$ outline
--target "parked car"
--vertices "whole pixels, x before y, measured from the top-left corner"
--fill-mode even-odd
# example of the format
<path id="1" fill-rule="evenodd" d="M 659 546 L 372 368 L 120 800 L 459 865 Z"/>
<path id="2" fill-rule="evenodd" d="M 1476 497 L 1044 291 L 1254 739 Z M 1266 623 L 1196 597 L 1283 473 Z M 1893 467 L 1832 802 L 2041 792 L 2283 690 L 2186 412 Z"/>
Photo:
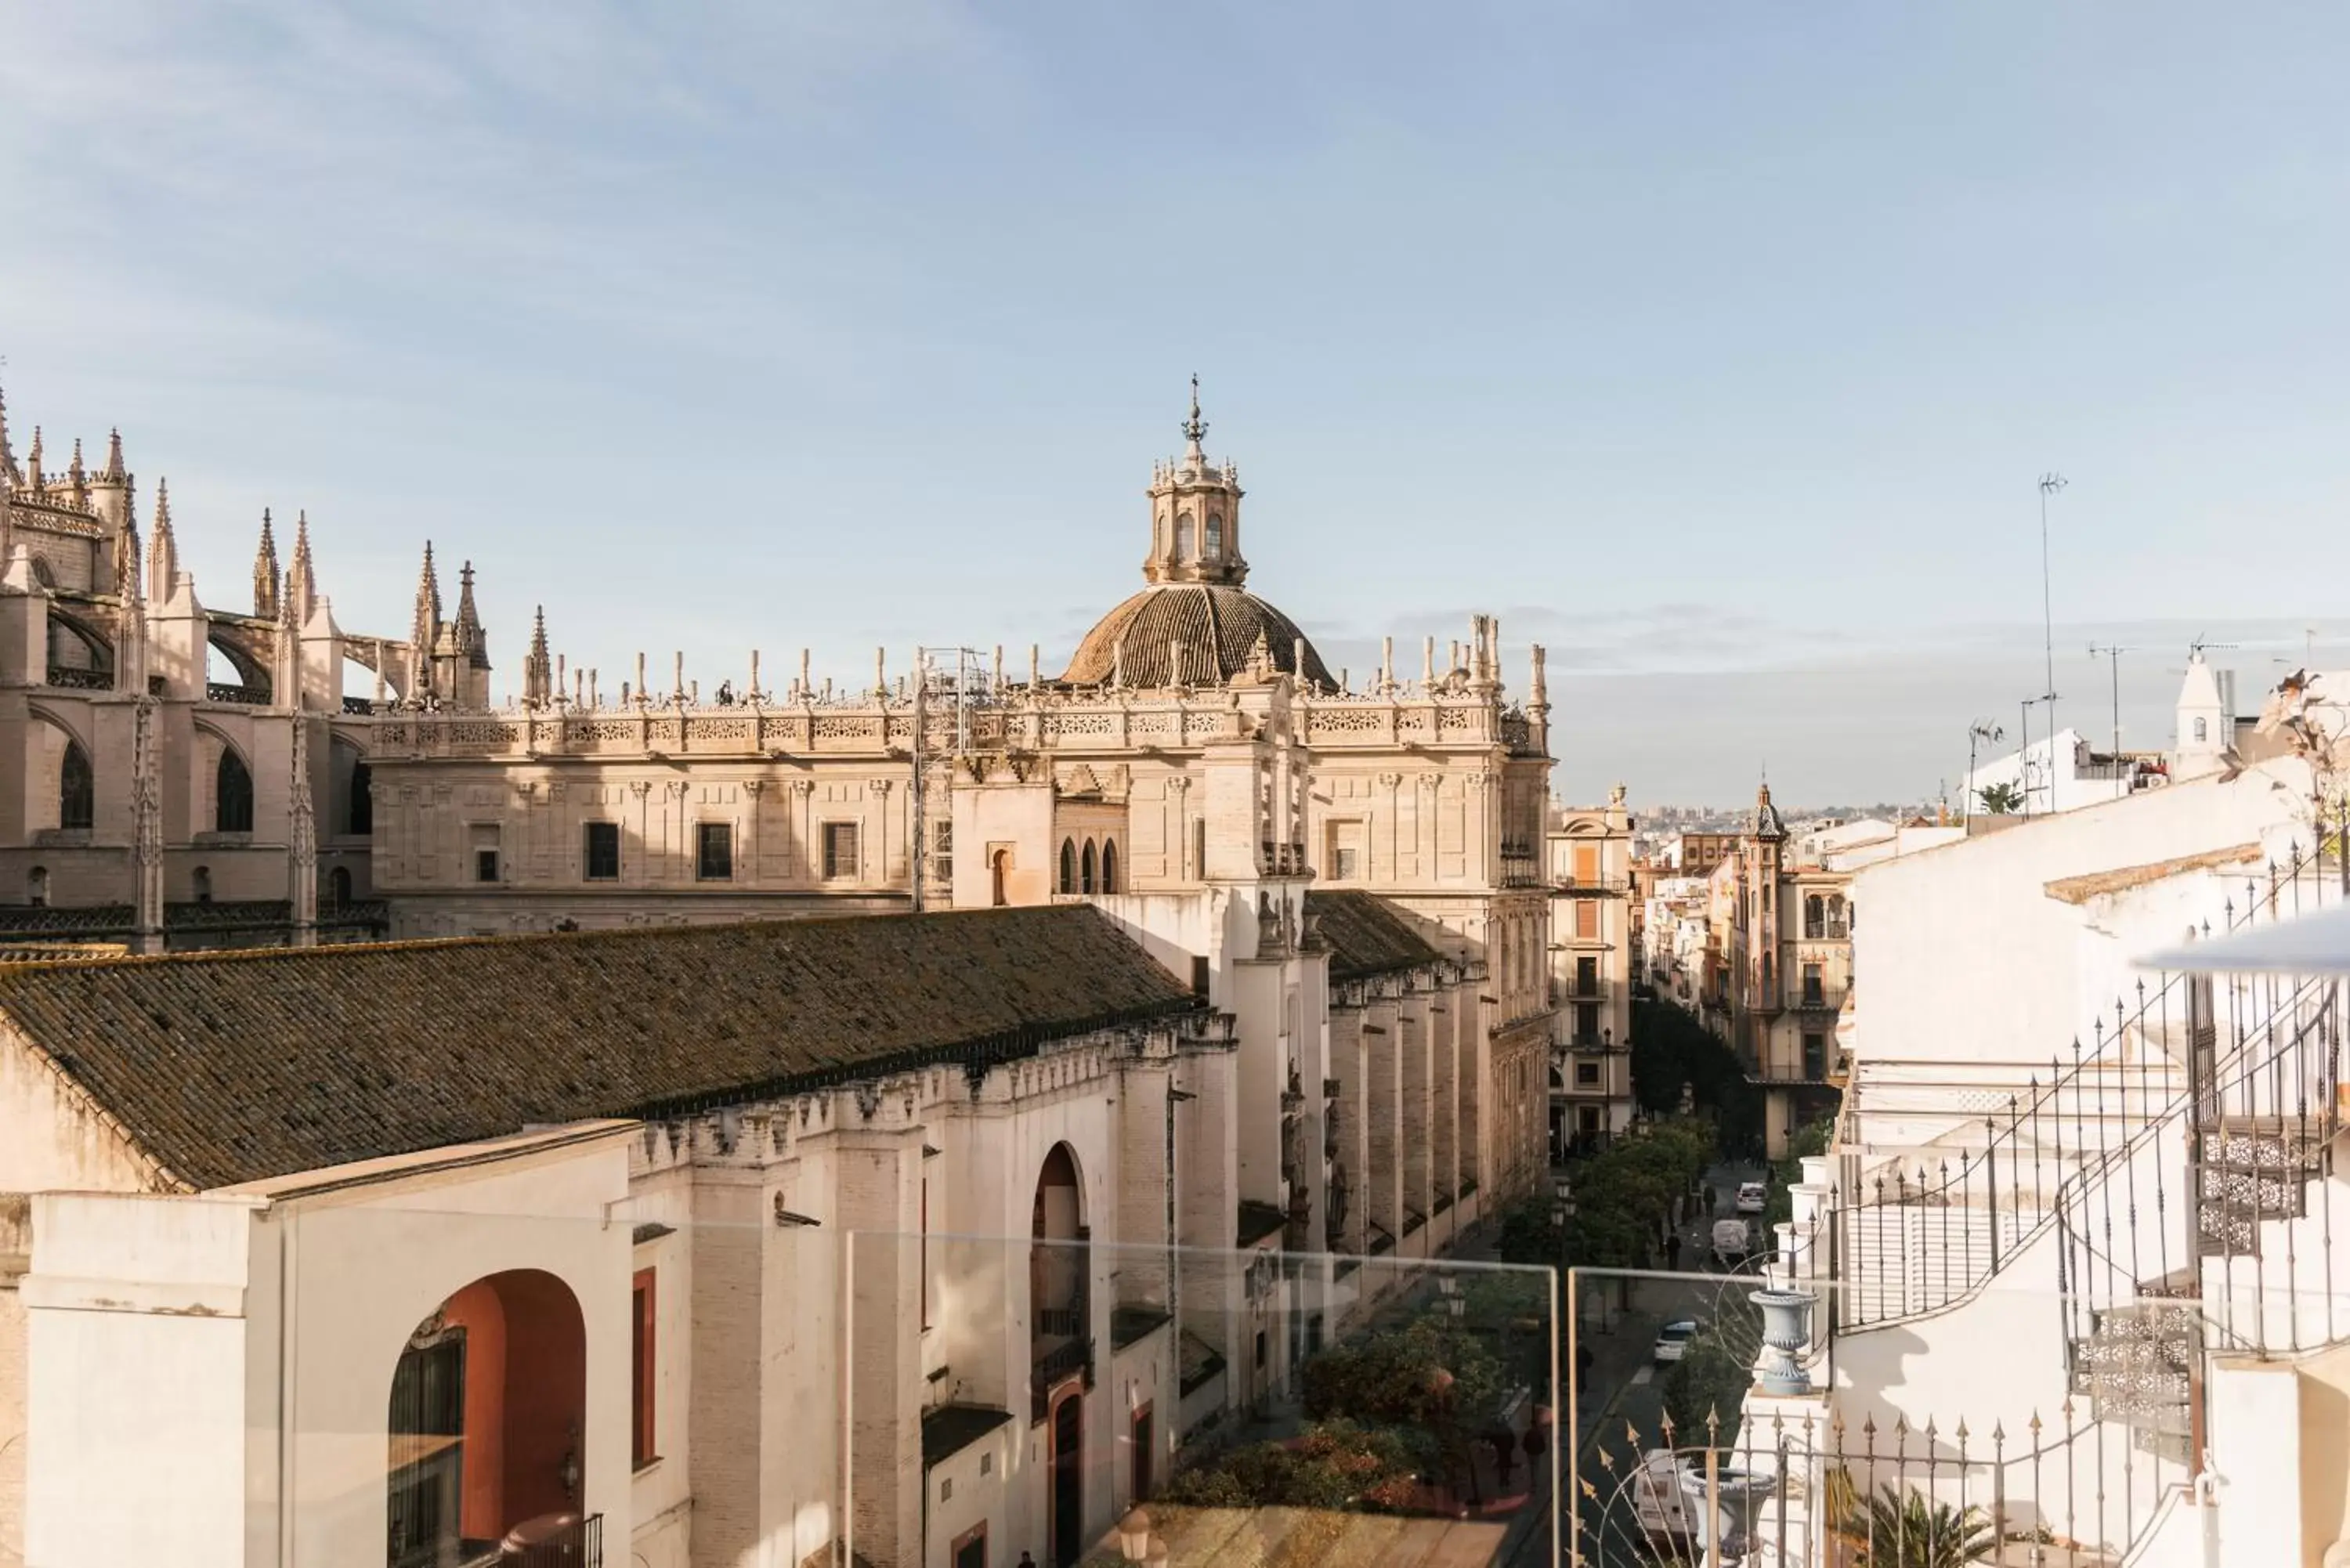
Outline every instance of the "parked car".
<path id="1" fill-rule="evenodd" d="M 1725 1269 L 1733 1269 L 1743 1262 L 1750 1249 L 1751 1239 L 1747 1221 L 1738 1219 L 1725 1218 L 1715 1221 L 1711 1235 L 1711 1249 L 1718 1262 Z"/>
<path id="2" fill-rule="evenodd" d="M 1735 1200 L 1735 1210 L 1741 1214 L 1762 1214 L 1767 1206 L 1767 1188 L 1763 1182 L 1750 1181 L 1742 1184 L 1738 1189 Z"/>
<path id="3" fill-rule="evenodd" d="M 1653 1349 L 1654 1363 L 1660 1366 L 1677 1362 L 1683 1358 L 1689 1343 L 1700 1331 L 1701 1325 L 1695 1320 L 1678 1320 L 1660 1326 Z"/>

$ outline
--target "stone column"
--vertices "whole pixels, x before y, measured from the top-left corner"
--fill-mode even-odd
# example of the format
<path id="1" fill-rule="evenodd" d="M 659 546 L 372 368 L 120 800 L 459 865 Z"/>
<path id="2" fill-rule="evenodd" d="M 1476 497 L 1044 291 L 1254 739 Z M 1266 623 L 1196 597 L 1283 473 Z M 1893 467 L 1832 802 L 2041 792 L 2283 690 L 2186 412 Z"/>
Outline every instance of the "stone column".
<path id="1" fill-rule="evenodd" d="M 1454 1012 L 1440 995 L 1430 998 L 1427 1010 L 1430 1063 L 1430 1180 L 1435 1194 L 1455 1199 L 1455 1207 L 1448 1210 L 1446 1232 L 1448 1236 L 1461 1224 L 1457 1205 L 1460 1184 L 1458 1066 L 1457 1033 Z"/>
<path id="2" fill-rule="evenodd" d="M 1367 1167 L 1357 1191 L 1365 1205 L 1367 1220 L 1399 1241 L 1402 1225 L 1400 1210 L 1404 1193 L 1399 1044 L 1397 1005 L 1391 998 L 1381 998 L 1366 1009 L 1363 1031 L 1366 1037 L 1369 1087 L 1366 1122 L 1367 1142 Z"/>
<path id="3" fill-rule="evenodd" d="M 922 1490 L 920 1411 L 927 1386 L 922 1379 L 920 1334 L 921 1282 L 917 1236 L 922 1137 L 920 1126 L 844 1127 L 836 1140 L 837 1217 L 846 1254 L 847 1304 L 853 1315 L 845 1345 L 853 1409 L 849 1428 L 849 1515 L 857 1556 L 877 1563 L 920 1561 Z M 840 1096 L 846 1123 L 862 1114 Z"/>
<path id="4" fill-rule="evenodd" d="M 1114 1305 L 1145 1306 L 1164 1310 L 1170 1306 L 1170 1253 L 1164 1249 L 1175 1241 L 1170 1224 L 1170 1117 L 1173 1059 L 1170 1054 L 1121 1060 L 1118 1069 L 1117 1213 L 1115 1269 L 1118 1276 Z"/>
<path id="5" fill-rule="evenodd" d="M 1333 1006 L 1330 1022 L 1332 1072 L 1341 1086 L 1336 1105 L 1336 1164 L 1344 1169 L 1348 1193 L 1348 1210 L 1327 1243 L 1335 1251 L 1357 1256 L 1366 1251 L 1366 1224 L 1370 1196 L 1367 1124 L 1369 1061 L 1363 1008 L 1358 1005 Z"/>
<path id="6" fill-rule="evenodd" d="M 1407 995 L 1399 1009 L 1398 1052 L 1399 1066 L 1400 1143 L 1404 1224 L 1411 1226 L 1415 1215 L 1425 1221 L 1432 1213 L 1431 1165 L 1431 1095 L 1427 1003 L 1424 995 Z"/>

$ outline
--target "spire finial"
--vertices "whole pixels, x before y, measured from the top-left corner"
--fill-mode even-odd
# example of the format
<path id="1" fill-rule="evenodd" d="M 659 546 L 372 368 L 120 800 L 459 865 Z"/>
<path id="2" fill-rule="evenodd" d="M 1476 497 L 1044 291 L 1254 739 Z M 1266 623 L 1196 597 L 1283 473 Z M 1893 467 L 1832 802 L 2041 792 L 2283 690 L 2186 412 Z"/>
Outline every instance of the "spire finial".
<path id="1" fill-rule="evenodd" d="M 127 474 L 119 427 L 110 429 L 107 462 L 100 477 L 109 481 L 119 482 L 126 480 Z"/>
<path id="2" fill-rule="evenodd" d="M 1191 401 L 1189 418 L 1180 427 L 1188 442 L 1188 455 L 1199 458 L 1207 424 L 1201 416 L 1200 401 L 1200 378 L 1195 371 L 1191 377 Z"/>
<path id="3" fill-rule="evenodd" d="M 42 426 L 36 424 L 28 456 L 28 488 L 36 494 L 44 493 L 47 487 L 44 468 L 44 452 Z"/>
<path id="4" fill-rule="evenodd" d="M 167 480 L 159 479 L 153 526 L 150 540 L 147 581 L 150 591 L 160 599 L 167 599 L 172 593 L 177 575 L 176 545 L 172 531 L 169 506 Z"/>
<path id="5" fill-rule="evenodd" d="M 281 579 L 280 564 L 274 538 L 273 519 L 270 508 L 265 507 L 260 536 L 253 569 L 254 615 L 263 618 L 275 618 L 281 609 Z"/>

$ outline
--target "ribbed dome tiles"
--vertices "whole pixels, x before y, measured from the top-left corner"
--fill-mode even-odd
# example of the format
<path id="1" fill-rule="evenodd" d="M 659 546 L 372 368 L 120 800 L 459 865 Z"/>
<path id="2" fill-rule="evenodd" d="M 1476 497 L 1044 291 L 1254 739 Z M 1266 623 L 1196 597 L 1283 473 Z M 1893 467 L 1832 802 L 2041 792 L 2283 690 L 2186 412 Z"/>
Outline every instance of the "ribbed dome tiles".
<path id="1" fill-rule="evenodd" d="M 1180 583 L 1149 587 L 1115 607 L 1086 635 L 1062 677 L 1073 685 L 1107 685 L 1116 677 L 1130 687 L 1158 687 L 1176 684 L 1170 644 L 1183 644 L 1181 683 L 1191 685 L 1222 684 L 1245 669 L 1261 634 L 1275 668 L 1328 689 L 1337 684 L 1309 641 L 1304 645 L 1304 670 L 1297 669 L 1301 630 L 1282 611 L 1240 588 L 1212 584 Z"/>

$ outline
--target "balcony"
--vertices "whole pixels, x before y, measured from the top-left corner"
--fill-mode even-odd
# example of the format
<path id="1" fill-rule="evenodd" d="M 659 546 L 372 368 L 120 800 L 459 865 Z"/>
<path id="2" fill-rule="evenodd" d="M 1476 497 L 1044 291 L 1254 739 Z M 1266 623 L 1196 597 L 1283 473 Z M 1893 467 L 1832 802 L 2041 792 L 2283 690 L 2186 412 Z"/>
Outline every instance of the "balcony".
<path id="1" fill-rule="evenodd" d="M 1623 896 L 1630 890 L 1629 877 L 1579 877 L 1570 874 L 1550 877 L 1550 887 L 1555 893 L 1587 897 Z"/>
<path id="2" fill-rule="evenodd" d="M 491 1560 L 503 1568 L 601 1568 L 601 1514 L 585 1517 L 560 1516 L 543 1522 L 527 1523 L 512 1531 L 497 1553 Z"/>
<path id="3" fill-rule="evenodd" d="M 1035 1304 L 1032 1334 L 1032 1405 L 1035 1419 L 1043 1420 L 1052 1389 L 1074 1376 L 1082 1375 L 1088 1388 L 1094 1377 L 1090 1307 L 1091 1251 L 1087 1246 L 1040 1242 L 1031 1252 L 1031 1298 Z"/>
<path id="4" fill-rule="evenodd" d="M 1074 1377 L 1081 1377 L 1087 1391 L 1094 1386 L 1094 1341 L 1089 1337 L 1081 1337 L 1045 1346 L 1040 1342 L 1032 1363 L 1032 1422 L 1042 1422 L 1048 1413 L 1050 1394 L 1059 1386 Z"/>

